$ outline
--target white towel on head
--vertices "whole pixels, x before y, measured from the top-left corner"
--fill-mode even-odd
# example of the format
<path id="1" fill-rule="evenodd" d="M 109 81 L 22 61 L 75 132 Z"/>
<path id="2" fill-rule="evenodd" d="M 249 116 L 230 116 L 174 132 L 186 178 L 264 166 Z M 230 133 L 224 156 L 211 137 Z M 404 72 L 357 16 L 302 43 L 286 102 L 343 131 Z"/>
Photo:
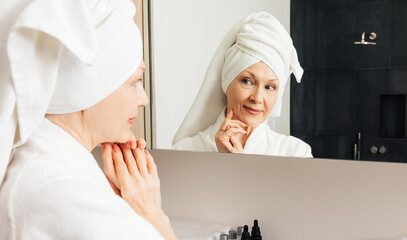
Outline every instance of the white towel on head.
<path id="1" fill-rule="evenodd" d="M 233 26 L 231 30 L 227 33 L 217 50 L 209 66 L 204 80 L 196 98 L 179 129 L 173 139 L 173 144 L 186 137 L 190 137 L 205 129 L 215 122 L 222 109 L 226 106 L 226 91 L 229 85 L 243 70 L 260 61 L 268 65 L 276 74 L 280 82 L 278 96 L 276 103 L 270 116 L 276 117 L 280 116 L 282 103 L 282 96 L 286 84 L 290 74 L 293 73 L 299 83 L 303 73 L 303 71 L 298 61 L 297 54 L 289 34 L 277 19 L 265 12 L 253 13 Z"/>
<path id="2" fill-rule="evenodd" d="M 0 10 L 0 32 L 0 38 L 7 39 L 7 45 L 1 45 L 0 52 L 0 62 L 7 62 L 0 65 L 0 72 L 9 73 L 0 75 L 0 89 L 8 89 L 5 95 L 0 96 L 0 102 L 8 102 L 7 106 L 0 109 L 0 136 L 15 147 L 24 143 L 36 129 L 46 113 L 60 114 L 79 111 L 90 107 L 108 96 L 135 72 L 142 58 L 142 43 L 140 33 L 133 20 L 135 12 L 134 4 L 129 0 L 77 0 L 73 1 L 57 0 L 20 0 L 3 2 Z M 0 160 L 0 183 L 4 176 L 5 167 L 8 163 L 11 149 L 7 146 L 2 152 Z M 14 111 L 16 112 L 12 121 L 10 120 Z"/>

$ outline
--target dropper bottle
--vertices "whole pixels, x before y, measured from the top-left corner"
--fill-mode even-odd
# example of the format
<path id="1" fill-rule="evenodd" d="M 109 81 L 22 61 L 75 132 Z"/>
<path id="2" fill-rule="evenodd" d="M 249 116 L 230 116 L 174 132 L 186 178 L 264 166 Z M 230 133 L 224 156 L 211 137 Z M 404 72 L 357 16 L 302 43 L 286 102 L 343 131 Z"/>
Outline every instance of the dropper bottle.
<path id="1" fill-rule="evenodd" d="M 244 227 L 244 230 L 242 234 L 241 240 L 250 240 L 250 234 L 248 230 L 248 226 L 246 224 Z"/>
<path id="2" fill-rule="evenodd" d="M 254 224 L 252 228 L 251 235 L 251 240 L 262 240 L 261 232 L 260 231 L 260 227 L 258 225 L 258 221 L 256 218 L 254 221 Z"/>

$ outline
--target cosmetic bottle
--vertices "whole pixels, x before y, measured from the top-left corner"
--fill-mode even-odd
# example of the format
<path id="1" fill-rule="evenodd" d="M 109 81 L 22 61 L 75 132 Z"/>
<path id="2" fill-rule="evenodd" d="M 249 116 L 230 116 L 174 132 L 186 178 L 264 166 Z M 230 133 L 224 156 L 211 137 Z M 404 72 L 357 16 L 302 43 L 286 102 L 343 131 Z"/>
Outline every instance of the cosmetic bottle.
<path id="1" fill-rule="evenodd" d="M 238 226 L 237 229 L 237 239 L 240 240 L 241 240 L 242 234 L 244 230 L 244 227 L 242 226 Z"/>
<path id="2" fill-rule="evenodd" d="M 244 227 L 244 230 L 242 234 L 241 240 L 250 240 L 250 234 L 248 228 L 248 227 L 246 224 Z"/>
<path id="3" fill-rule="evenodd" d="M 260 231 L 260 227 L 258 225 L 258 221 L 256 218 L 254 221 L 254 224 L 252 228 L 251 235 L 251 240 L 262 240 L 261 232 Z"/>
<path id="4" fill-rule="evenodd" d="M 228 240 L 228 234 L 221 234 L 220 236 L 220 240 Z"/>
<path id="5" fill-rule="evenodd" d="M 237 231 L 234 230 L 230 230 L 229 233 L 229 240 L 237 240 Z"/>

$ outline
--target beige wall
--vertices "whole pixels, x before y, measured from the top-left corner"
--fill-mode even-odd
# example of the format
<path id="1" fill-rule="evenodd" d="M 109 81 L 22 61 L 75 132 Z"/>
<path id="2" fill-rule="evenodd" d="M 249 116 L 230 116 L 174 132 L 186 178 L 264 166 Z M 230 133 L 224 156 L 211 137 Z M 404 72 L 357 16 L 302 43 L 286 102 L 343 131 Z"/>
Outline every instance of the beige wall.
<path id="1" fill-rule="evenodd" d="M 162 150 L 151 150 L 158 166 L 162 187 L 163 208 L 169 216 L 184 219 L 206 221 L 234 226 L 246 224 L 251 226 L 254 218 L 259 219 L 263 239 L 272 240 L 389 240 L 403 235 L 407 237 L 407 164 L 347 161 L 343 160 L 307 159 L 226 154 L 181 152 Z"/>

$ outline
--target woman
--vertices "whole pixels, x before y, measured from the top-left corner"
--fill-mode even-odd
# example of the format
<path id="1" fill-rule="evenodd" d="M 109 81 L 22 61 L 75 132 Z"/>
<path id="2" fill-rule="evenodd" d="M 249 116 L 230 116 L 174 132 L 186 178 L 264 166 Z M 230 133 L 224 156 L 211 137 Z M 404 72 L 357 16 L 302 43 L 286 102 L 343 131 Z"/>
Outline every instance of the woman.
<path id="1" fill-rule="evenodd" d="M 219 46 L 209 68 L 197 97 L 173 140 L 173 148 L 179 150 L 190 150 L 261 154 L 272 155 L 306 157 L 312 157 L 310 145 L 294 137 L 279 134 L 271 130 L 267 123 L 268 117 L 278 117 L 281 111 L 282 97 L 286 83 L 291 73 L 295 75 L 298 82 L 300 81 L 303 71 L 299 64 L 296 51 L 289 35 L 279 21 L 269 14 L 264 12 L 251 14 L 232 28 Z"/>
<path id="2" fill-rule="evenodd" d="M 105 1 L 101 0 L 88 1 L 20 0 L 3 2 L 0 11 L 0 35 L 2 39 L 0 53 L 0 84 L 1 93 L 0 135 L 3 142 L 0 161 L 0 239 L 176 239 L 167 217 L 162 210 L 158 178 L 155 164 L 149 152 L 144 150 L 145 144 L 142 140 L 136 142 L 130 129 L 139 107 L 146 105 L 148 100 L 141 81 L 144 69 L 142 58 L 142 40 L 138 29 L 132 20 L 136 10 L 130 0 Z M 103 156 L 107 179 L 97 164 L 90 151 L 102 142 L 119 142 L 124 144 L 104 144 Z"/>

